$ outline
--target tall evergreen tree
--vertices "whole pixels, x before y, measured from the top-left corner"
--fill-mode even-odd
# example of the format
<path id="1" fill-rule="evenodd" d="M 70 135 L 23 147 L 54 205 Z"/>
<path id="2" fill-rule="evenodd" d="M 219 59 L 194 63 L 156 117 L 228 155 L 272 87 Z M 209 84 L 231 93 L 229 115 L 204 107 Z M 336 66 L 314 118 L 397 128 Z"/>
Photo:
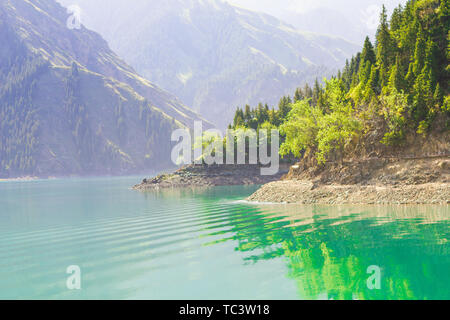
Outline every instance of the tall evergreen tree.
<path id="1" fill-rule="evenodd" d="M 251 109 L 249 105 L 246 105 L 245 107 L 244 116 L 244 120 L 247 122 L 251 121 L 253 117 L 252 114 Z"/>
<path id="2" fill-rule="evenodd" d="M 392 67 L 389 78 L 388 87 L 389 92 L 390 92 L 394 89 L 398 91 L 404 90 L 404 77 L 402 67 L 400 63 L 400 58 L 397 56 L 395 65 Z"/>
<path id="3" fill-rule="evenodd" d="M 372 44 L 368 36 L 367 36 L 364 42 L 364 44 L 362 52 L 360 56 L 360 60 L 362 64 L 365 64 L 368 60 L 373 66 L 376 62 L 376 55 Z"/>
<path id="4" fill-rule="evenodd" d="M 387 71 L 391 65 L 392 55 L 394 52 L 393 43 L 389 29 L 389 25 L 387 17 L 387 10 L 383 4 L 382 11 L 380 17 L 380 24 L 378 28 L 376 37 L 377 41 L 377 46 L 376 53 L 377 63 L 380 70 L 380 81 L 383 86 L 387 83 L 388 71 Z"/>
<path id="5" fill-rule="evenodd" d="M 413 68 L 413 72 L 416 77 L 418 77 L 424 67 L 426 50 L 426 44 L 423 30 L 420 27 L 417 37 L 415 48 L 414 59 Z"/>

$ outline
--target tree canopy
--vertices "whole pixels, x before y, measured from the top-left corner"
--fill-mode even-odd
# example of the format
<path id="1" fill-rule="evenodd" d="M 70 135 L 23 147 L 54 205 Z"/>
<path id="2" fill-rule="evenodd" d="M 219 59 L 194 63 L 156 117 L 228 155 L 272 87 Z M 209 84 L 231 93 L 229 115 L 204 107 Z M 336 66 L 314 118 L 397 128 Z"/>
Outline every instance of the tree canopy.
<path id="1" fill-rule="evenodd" d="M 308 85 L 296 90 L 293 100 L 289 97 L 282 98 L 277 109 L 259 105 L 254 109 L 247 106 L 244 113 L 241 109 L 237 110 L 233 127 L 259 128 L 268 123 L 279 128 L 283 136 L 281 151 L 281 155 L 292 155 L 312 154 L 322 163 L 332 156 L 343 156 L 347 147 L 353 145 L 371 131 L 384 130 L 381 143 L 392 146 L 404 143 L 406 136 L 415 134 L 426 135 L 432 130 L 448 131 L 450 127 L 450 113 L 449 82 L 450 62 L 449 0 L 409 0 L 404 6 L 400 5 L 394 10 L 389 21 L 385 7 L 383 5 L 374 45 L 368 36 L 365 40 L 362 51 L 354 56 L 337 75 L 328 80 L 320 81 L 316 80 L 312 88 Z"/>

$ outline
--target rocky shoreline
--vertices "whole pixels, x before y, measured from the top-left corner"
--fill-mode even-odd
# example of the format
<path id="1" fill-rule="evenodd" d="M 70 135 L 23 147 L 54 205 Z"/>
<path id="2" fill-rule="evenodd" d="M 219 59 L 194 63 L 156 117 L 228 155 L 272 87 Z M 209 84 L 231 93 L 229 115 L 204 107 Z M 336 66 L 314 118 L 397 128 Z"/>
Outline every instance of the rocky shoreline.
<path id="1" fill-rule="evenodd" d="M 151 179 L 145 179 L 139 184 L 134 186 L 133 189 L 142 191 L 172 188 L 201 187 L 221 186 L 244 185 L 261 185 L 278 180 L 289 171 L 289 165 L 280 165 L 280 170 L 277 175 L 267 176 L 260 175 L 261 166 L 257 165 L 215 165 L 211 166 L 201 165 L 189 165 L 178 170 L 173 173 L 163 174 Z"/>
<path id="2" fill-rule="evenodd" d="M 284 180 L 270 183 L 265 185 L 248 198 L 249 201 L 257 202 L 311 204 L 438 204 L 445 205 L 450 204 L 450 184 L 446 183 L 435 183 L 416 185 L 390 186 L 335 185 L 329 185 L 317 186 L 311 181 Z"/>
<path id="3" fill-rule="evenodd" d="M 0 182 L 16 182 L 33 181 L 39 179 L 38 177 L 26 176 L 22 177 L 12 178 L 0 178 Z"/>
<path id="4" fill-rule="evenodd" d="M 132 189 L 143 191 L 177 188 L 190 188 L 220 186 L 247 185 L 264 185 L 246 200 L 253 202 L 267 203 L 328 204 L 435 204 L 446 205 L 450 204 L 450 157 L 444 157 L 417 159 L 369 159 L 338 163 L 330 163 L 319 168 L 317 167 L 299 164 L 292 166 L 286 164 L 281 166 L 279 174 L 272 176 L 261 176 L 260 171 L 261 167 L 257 165 L 216 165 L 212 166 L 198 165 L 190 165 L 168 174 L 163 174 L 151 179 L 145 179 Z"/>
<path id="5" fill-rule="evenodd" d="M 270 183 L 265 185 L 246 200 L 258 202 L 312 204 L 445 204 L 450 204 L 450 157 L 419 159 L 373 159 L 342 164 L 331 164 L 323 168 L 303 168 L 298 165 L 292 167 L 290 172 L 283 180 Z"/>

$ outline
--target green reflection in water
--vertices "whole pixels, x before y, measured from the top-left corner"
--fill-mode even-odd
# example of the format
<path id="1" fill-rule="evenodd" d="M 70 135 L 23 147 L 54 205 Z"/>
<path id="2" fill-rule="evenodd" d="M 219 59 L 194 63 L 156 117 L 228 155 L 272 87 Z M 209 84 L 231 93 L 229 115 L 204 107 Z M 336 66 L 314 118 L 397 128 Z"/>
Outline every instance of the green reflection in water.
<path id="1" fill-rule="evenodd" d="M 258 210 L 257 214 L 232 220 L 232 236 L 215 242 L 217 243 L 229 240 L 237 240 L 239 244 L 236 250 L 249 254 L 244 260 L 248 264 L 256 264 L 260 261 L 271 259 L 284 259 L 288 267 L 288 277 L 296 282 L 300 299 L 450 299 L 450 294 L 449 215 L 449 206 L 402 206 L 382 207 L 267 205 L 252 206 L 243 204 L 247 211 Z M 367 270 L 369 266 L 378 266 L 381 270 L 381 288 L 370 290 L 366 282 L 373 273 Z M 216 234 L 229 234 L 228 230 Z"/>

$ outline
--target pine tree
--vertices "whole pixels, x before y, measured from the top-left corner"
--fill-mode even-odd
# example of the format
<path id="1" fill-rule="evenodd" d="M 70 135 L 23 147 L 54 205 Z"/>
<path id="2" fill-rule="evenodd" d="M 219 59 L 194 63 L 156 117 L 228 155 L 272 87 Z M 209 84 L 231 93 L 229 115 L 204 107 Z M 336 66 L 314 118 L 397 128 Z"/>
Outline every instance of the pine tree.
<path id="1" fill-rule="evenodd" d="M 294 95 L 294 102 L 297 102 L 303 100 L 305 98 L 301 89 L 299 88 L 297 88 Z"/>
<path id="2" fill-rule="evenodd" d="M 408 71 L 406 76 L 405 77 L 405 87 L 410 89 L 408 90 L 411 91 L 411 89 L 413 86 L 415 81 L 414 66 L 414 62 L 411 62 L 409 65 Z"/>
<path id="3" fill-rule="evenodd" d="M 373 65 L 376 63 L 376 55 L 372 44 L 368 36 L 367 36 L 365 40 L 362 52 L 360 58 L 360 60 L 363 65 L 368 61 Z"/>
<path id="4" fill-rule="evenodd" d="M 390 74 L 388 85 L 388 89 L 391 93 L 392 92 L 394 88 L 395 90 L 400 91 L 404 89 L 404 77 L 402 73 L 402 69 L 400 63 L 400 58 L 397 56 L 395 65 L 392 68 Z"/>
<path id="5" fill-rule="evenodd" d="M 242 109 L 238 108 L 236 110 L 233 122 L 233 127 L 236 128 L 244 125 L 244 115 Z"/>
<path id="6" fill-rule="evenodd" d="M 433 92 L 435 88 L 436 84 L 437 65 L 436 60 L 436 47 L 435 43 L 431 40 L 429 38 L 426 45 L 426 49 L 424 67 L 430 75 L 430 85 Z"/>
<path id="7" fill-rule="evenodd" d="M 434 104 L 438 109 L 442 109 L 443 107 L 444 98 L 444 94 L 441 88 L 440 87 L 439 82 L 436 86 L 436 88 L 433 96 Z"/>
<path id="8" fill-rule="evenodd" d="M 401 30 L 403 17 L 402 18 L 403 8 L 401 4 L 399 4 L 398 7 L 395 8 L 391 17 L 390 24 L 391 32 L 394 33 L 395 33 Z"/>
<path id="9" fill-rule="evenodd" d="M 311 88 L 308 84 L 309 83 L 306 83 L 303 89 L 303 93 L 306 99 L 308 99 L 312 98 L 313 94 L 313 92 Z"/>
<path id="10" fill-rule="evenodd" d="M 427 112 L 426 108 L 427 96 L 427 77 L 425 73 L 421 73 L 416 79 L 414 86 L 414 94 L 413 103 L 412 116 L 416 121 L 418 123 L 426 118 Z"/>
<path id="11" fill-rule="evenodd" d="M 418 32 L 415 48 L 414 59 L 413 68 L 413 72 L 416 77 L 418 77 L 422 70 L 424 66 L 426 50 L 426 43 L 424 37 L 424 35 L 422 29 L 419 29 L 419 34 Z"/>
<path id="12" fill-rule="evenodd" d="M 273 125 L 278 126 L 282 123 L 281 122 L 278 116 L 278 113 L 272 108 L 269 113 L 269 122 Z"/>
<path id="13" fill-rule="evenodd" d="M 382 10 L 380 14 L 380 20 L 376 35 L 377 61 L 383 61 L 388 58 L 386 53 L 389 53 L 389 40 L 390 36 L 389 29 L 389 25 L 387 15 L 387 11 L 384 5 L 382 5 Z"/>
<path id="14" fill-rule="evenodd" d="M 372 65 L 370 61 L 365 62 L 367 63 L 361 65 L 362 67 L 359 76 L 359 80 L 362 86 L 365 87 L 370 78 L 371 73 L 372 69 Z"/>
<path id="15" fill-rule="evenodd" d="M 247 122 L 247 123 L 253 119 L 252 114 L 251 109 L 249 105 L 246 105 L 245 108 L 244 115 L 243 119 L 244 117 L 245 122 Z"/>
<path id="16" fill-rule="evenodd" d="M 291 101 L 290 97 L 284 97 L 280 100 L 279 104 L 279 108 L 278 109 L 280 113 L 280 117 L 284 119 L 285 118 L 286 118 L 291 109 Z"/>
<path id="17" fill-rule="evenodd" d="M 381 88 L 379 83 L 380 79 L 380 75 L 379 72 L 376 67 L 372 66 L 371 69 L 369 80 L 368 79 L 366 90 L 368 89 L 365 99 L 367 100 L 365 101 L 370 101 L 374 94 L 378 94 L 377 95 L 381 93 Z"/>
<path id="18" fill-rule="evenodd" d="M 413 15 L 413 10 L 408 2 L 403 13 L 403 26 L 400 32 L 400 39 L 398 45 L 406 56 L 410 58 L 414 56 L 417 38 L 418 33 L 421 28 L 419 21 L 417 17 Z"/>
<path id="19" fill-rule="evenodd" d="M 379 68 L 379 79 L 381 87 L 384 87 L 388 85 L 389 75 L 388 67 L 383 63 L 382 63 Z"/>
<path id="20" fill-rule="evenodd" d="M 392 54 L 394 53 L 393 42 L 390 35 L 389 26 L 387 18 L 387 12 L 385 7 L 383 4 L 382 11 L 380 17 L 380 24 L 377 33 L 376 40 L 377 38 L 377 48 L 376 57 L 377 63 L 380 69 L 380 80 L 383 87 L 387 82 L 388 75 L 388 71 L 387 71 L 392 63 Z"/>
<path id="21" fill-rule="evenodd" d="M 320 97 L 321 91 L 321 85 L 319 83 L 318 79 L 316 78 L 314 85 L 314 87 L 312 91 L 312 100 L 313 104 L 317 104 L 318 101 Z"/>

